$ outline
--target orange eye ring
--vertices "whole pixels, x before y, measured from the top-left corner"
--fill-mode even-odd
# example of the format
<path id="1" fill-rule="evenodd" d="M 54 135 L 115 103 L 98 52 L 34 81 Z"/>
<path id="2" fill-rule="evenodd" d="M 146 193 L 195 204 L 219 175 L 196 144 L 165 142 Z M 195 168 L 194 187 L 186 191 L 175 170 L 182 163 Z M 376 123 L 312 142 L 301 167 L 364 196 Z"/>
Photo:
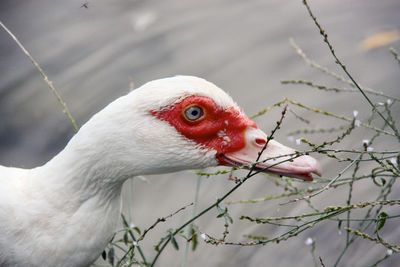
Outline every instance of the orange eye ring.
<path id="1" fill-rule="evenodd" d="M 205 109 L 201 106 L 197 104 L 193 104 L 186 107 L 182 110 L 182 116 L 188 124 L 194 124 L 199 122 L 203 120 L 206 116 Z"/>

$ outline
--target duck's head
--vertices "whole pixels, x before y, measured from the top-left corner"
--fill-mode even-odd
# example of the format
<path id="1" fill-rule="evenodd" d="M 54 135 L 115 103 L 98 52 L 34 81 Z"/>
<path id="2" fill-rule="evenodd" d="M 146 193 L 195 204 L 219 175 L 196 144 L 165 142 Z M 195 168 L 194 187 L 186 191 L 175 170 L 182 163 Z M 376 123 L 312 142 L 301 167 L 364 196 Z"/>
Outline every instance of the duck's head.
<path id="1" fill-rule="evenodd" d="M 150 174 L 168 172 L 186 169 L 195 169 L 218 165 L 233 166 L 239 166 L 249 164 L 256 161 L 259 153 L 267 141 L 267 135 L 257 127 L 255 123 L 249 119 L 228 94 L 213 84 L 197 77 L 185 76 L 177 76 L 170 78 L 160 79 L 148 83 L 112 103 L 90 121 L 87 125 L 96 124 L 96 133 L 101 135 L 99 146 L 103 146 L 103 153 L 110 153 L 112 159 L 124 162 L 128 165 L 131 160 L 137 174 Z M 321 175 L 321 168 L 318 162 L 312 157 L 304 155 L 289 161 L 290 156 L 276 158 L 257 164 L 257 169 L 262 169 L 266 172 L 308 180 L 312 180 L 312 174 Z M 267 147 L 260 157 L 259 161 L 297 152 L 293 149 L 289 148 L 271 139 Z"/>

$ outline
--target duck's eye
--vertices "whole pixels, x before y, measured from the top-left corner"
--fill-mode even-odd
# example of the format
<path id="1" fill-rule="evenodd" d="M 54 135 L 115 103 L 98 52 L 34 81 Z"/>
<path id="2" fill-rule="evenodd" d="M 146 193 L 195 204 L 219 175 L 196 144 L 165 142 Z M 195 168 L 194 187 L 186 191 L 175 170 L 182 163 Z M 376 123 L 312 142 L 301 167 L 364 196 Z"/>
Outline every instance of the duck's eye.
<path id="1" fill-rule="evenodd" d="M 198 106 L 191 106 L 186 109 L 185 108 L 184 114 L 186 119 L 190 121 L 196 121 L 204 117 L 204 112 L 202 108 Z"/>

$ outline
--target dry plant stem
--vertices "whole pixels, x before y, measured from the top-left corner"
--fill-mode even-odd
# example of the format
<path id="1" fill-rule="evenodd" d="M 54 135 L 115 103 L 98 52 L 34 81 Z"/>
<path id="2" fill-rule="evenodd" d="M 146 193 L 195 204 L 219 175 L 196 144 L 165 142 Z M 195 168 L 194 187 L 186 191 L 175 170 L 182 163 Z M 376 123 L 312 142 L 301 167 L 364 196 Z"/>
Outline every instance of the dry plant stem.
<path id="1" fill-rule="evenodd" d="M 335 263 L 334 262 L 334 266 L 337 266 L 348 249 L 352 243 L 356 240 L 357 236 L 358 235 L 354 235 L 349 239 L 348 239 L 350 232 L 347 231 L 346 236 L 346 242 L 345 246 L 339 255 Z M 380 195 L 375 199 L 379 200 L 380 199 L 387 200 L 387 197 L 391 191 L 391 189 L 393 185 L 396 180 L 397 175 L 396 177 L 392 175 L 392 179 L 386 184 L 386 186 L 381 189 Z M 367 220 L 365 219 L 369 218 L 373 207 L 371 207 L 367 212 L 367 213 L 364 217 L 360 222 L 359 227 L 361 229 Z M 378 131 L 371 139 L 370 141 L 371 145 L 374 141 L 379 135 Z M 369 228 L 373 221 L 369 221 L 369 222 L 363 229 L 364 231 Z M 383 206 L 382 204 L 377 210 L 376 213 L 378 215 Z M 371 122 L 374 114 L 372 113 L 368 121 L 369 122 Z M 383 126 L 380 128 L 384 129 L 387 125 L 386 121 Z M 368 154 L 372 158 L 376 158 L 375 155 L 371 155 L 369 152 Z M 349 228 L 349 224 L 347 222 L 347 228 Z M 364 147 L 364 152 L 365 154 L 366 147 Z M 363 154 L 359 155 L 362 156 Z M 379 161 L 378 164 L 380 163 Z"/>
<path id="2" fill-rule="evenodd" d="M 380 219 L 373 218 L 369 218 L 355 219 L 343 219 L 337 218 L 339 219 L 334 219 L 339 222 L 340 221 L 345 221 L 362 222 L 369 221 L 376 222 Z M 400 216 L 400 214 L 392 216 L 387 216 L 386 219 L 390 219 L 399 218 Z"/>
<path id="3" fill-rule="evenodd" d="M 287 102 L 287 98 L 285 98 L 285 99 L 274 104 L 255 114 L 249 117 L 252 119 L 253 119 L 264 114 L 270 110 L 275 107 L 278 107 Z"/>
<path id="4" fill-rule="evenodd" d="M 319 257 L 320 262 L 322 267 L 325 267 L 325 263 L 324 265 L 323 261 L 321 257 Z"/>
<path id="5" fill-rule="evenodd" d="M 320 128 L 308 129 L 310 128 L 299 129 L 288 133 L 287 135 L 290 136 L 295 136 L 301 134 L 310 134 L 323 133 L 321 134 L 328 133 L 333 133 L 339 131 L 340 131 L 346 128 L 346 126 L 342 125 L 337 127 L 324 128 Z"/>
<path id="6" fill-rule="evenodd" d="M 333 179 L 325 186 L 323 188 L 312 194 L 304 196 L 303 197 L 288 201 L 289 202 L 282 203 L 279 205 L 284 205 L 302 200 L 309 199 L 327 190 L 332 187 L 332 186 L 343 174 L 345 172 L 352 166 L 357 162 L 360 160 L 362 154 L 355 159 L 347 166 Z"/>
<path id="7" fill-rule="evenodd" d="M 352 196 L 353 192 L 353 186 L 355 181 L 356 175 L 360 167 L 360 161 L 358 161 L 355 165 L 355 167 L 352 174 L 352 179 L 349 184 L 349 191 L 347 200 L 347 204 L 348 206 L 351 205 Z M 347 219 L 346 226 L 349 227 L 350 227 L 350 223 L 351 211 L 350 209 L 347 213 Z M 350 235 L 348 231 L 346 234 L 346 245 L 347 245 L 350 239 Z M 363 155 L 363 154 L 361 154 L 360 157 L 361 160 Z"/>
<path id="8" fill-rule="evenodd" d="M 390 255 L 385 255 L 385 256 L 377 261 L 372 265 L 368 266 L 369 267 L 375 267 L 380 266 L 379 264 L 384 261 L 390 257 Z"/>
<path id="9" fill-rule="evenodd" d="M 121 212 L 121 217 L 123 221 L 123 224 L 130 229 L 128 231 L 133 241 L 137 241 L 136 240 L 135 236 L 132 230 L 129 226 L 127 221 L 124 215 Z M 138 251 L 142 258 L 144 263 L 146 264 L 147 262 L 146 258 L 140 246 L 138 245 L 136 246 Z M 123 259 L 124 258 L 121 258 L 121 262 Z"/>
<path id="10" fill-rule="evenodd" d="M 191 219 L 189 220 L 177 229 L 171 234 L 168 237 L 164 242 L 158 252 L 150 266 L 153 267 L 160 255 L 172 238 L 188 225 L 195 221 L 195 220 L 203 215 L 212 209 L 216 207 L 225 199 L 251 177 L 260 172 L 262 170 L 253 172 L 256 166 L 255 162 L 250 169 L 247 175 L 242 179 L 230 190 L 213 204 L 207 208 L 202 211 Z M 262 154 L 266 148 L 270 140 L 272 140 L 274 133 L 279 129 L 285 115 L 286 111 L 286 106 L 282 112 L 282 115 L 276 126 L 268 137 L 266 142 L 264 146 L 259 153 L 256 162 L 257 162 Z M 277 164 L 267 167 L 266 169 L 271 168 Z M 283 162 L 278 162 L 279 165 Z M 293 160 L 292 159 L 287 160 Z"/>
<path id="11" fill-rule="evenodd" d="M 289 226 L 291 225 L 286 225 L 293 228 L 277 237 L 269 239 L 262 237 L 262 239 L 257 242 L 252 241 L 245 243 L 223 242 L 215 243 L 213 244 L 235 245 L 242 246 L 265 245 L 271 242 L 278 242 L 286 240 L 292 237 L 296 236 L 302 232 L 314 226 L 315 224 L 326 220 L 339 215 L 351 209 L 361 209 L 370 206 L 372 208 L 379 205 L 399 205 L 400 200 L 386 200 L 382 201 L 367 202 L 356 204 L 348 206 L 337 207 L 333 206 L 325 208 L 323 212 L 319 212 L 311 214 L 306 214 L 297 216 L 285 217 L 281 217 L 277 218 L 273 217 L 262 219 L 259 218 L 255 219 L 246 216 L 242 216 L 241 219 L 247 219 L 254 222 L 259 223 L 265 224 L 266 223 L 270 224 L 270 220 L 283 220 L 292 219 L 297 221 L 304 217 L 313 216 L 324 215 L 314 219 L 310 220 L 299 225 Z M 379 238 L 373 238 L 373 241 L 380 243 L 385 246 L 388 246 L 395 251 L 399 247 L 397 246 L 391 245 L 384 241 Z M 215 238 L 210 238 L 214 241 L 218 241 Z M 282 224 L 279 226 L 287 226 Z"/>
<path id="12" fill-rule="evenodd" d="M 353 82 L 334 72 L 328 70 L 327 68 L 320 65 L 314 61 L 309 58 L 300 47 L 296 44 L 292 38 L 289 39 L 290 43 L 295 51 L 309 66 L 314 68 L 328 75 L 333 77 L 339 81 L 347 84 L 353 87 L 352 89 L 341 88 L 328 88 L 325 86 L 313 84 L 312 82 L 302 81 L 303 80 L 297 81 L 291 80 L 285 81 L 280 82 L 284 84 L 290 83 L 293 84 L 303 84 L 320 89 L 328 91 L 345 92 L 358 92 L 358 89 L 353 89 L 355 86 Z M 359 84 L 362 89 L 366 92 L 372 94 L 389 98 L 397 100 L 400 100 L 400 98 L 394 97 L 386 94 L 382 92 L 373 90 L 374 89 L 364 87 Z M 393 55 L 394 54 L 396 59 L 395 51 L 392 47 L 391 51 Z"/>
<path id="13" fill-rule="evenodd" d="M 379 201 L 363 202 L 356 204 L 352 204 L 348 206 L 329 206 L 325 207 L 323 211 L 314 212 L 295 216 L 269 217 L 263 218 L 252 218 L 248 216 L 241 216 L 240 219 L 245 219 L 249 221 L 255 222 L 259 224 L 264 224 L 269 223 L 272 221 L 293 220 L 298 221 L 303 218 L 320 216 L 322 215 L 332 217 L 331 213 L 340 214 L 348 211 L 354 209 L 362 209 L 368 207 L 373 208 L 377 206 L 382 206 L 384 205 L 389 206 L 400 205 L 400 200 L 393 199 L 395 200 L 385 200 Z M 362 222 L 367 221 L 371 221 L 375 222 L 378 220 L 375 218 L 370 220 L 366 220 L 365 218 L 357 220 L 355 218 L 354 221 L 360 221 Z M 395 216 L 389 216 L 392 218 L 396 218 L 400 216 L 399 214 Z M 335 219 L 338 220 L 344 221 L 348 219 Z M 305 223 L 309 223 L 313 221 L 309 221 Z"/>
<path id="14" fill-rule="evenodd" d="M 325 74 L 329 75 L 340 81 L 344 83 L 349 83 L 353 85 L 354 86 L 353 84 L 342 76 L 337 74 L 333 72 L 328 70 L 327 68 L 320 65 L 314 61 L 309 58 L 308 57 L 300 47 L 296 44 L 292 38 L 290 38 L 289 41 L 291 45 L 297 54 L 310 66 L 324 73 Z"/>
<path id="15" fill-rule="evenodd" d="M 173 213 L 167 216 L 163 217 L 157 219 L 155 223 L 145 230 L 144 230 L 142 235 L 139 237 L 137 241 L 139 242 L 144 239 L 144 238 L 148 232 L 154 228 L 158 223 L 163 222 L 164 222 L 169 218 L 175 215 L 181 211 L 182 211 L 188 207 L 193 205 L 194 204 L 193 202 L 189 204 L 184 206 Z"/>
<path id="16" fill-rule="evenodd" d="M 355 80 L 352 76 L 347 70 L 347 68 L 339 59 L 336 55 L 336 54 L 333 47 L 330 43 L 328 39 L 328 35 L 324 29 L 321 26 L 312 12 L 311 9 L 306 0 L 303 0 L 303 3 L 306 7 L 310 16 L 319 30 L 324 39 L 324 41 L 328 46 L 331 53 L 334 58 L 336 63 L 340 66 L 349 78 L 367 101 L 371 106 L 376 113 L 383 119 L 394 132 L 398 139 L 399 141 L 400 139 L 400 135 L 396 128 L 390 123 L 387 120 L 371 101 L 360 86 Z"/>
<path id="17" fill-rule="evenodd" d="M 393 55 L 395 59 L 399 64 L 400 67 L 400 58 L 398 52 L 392 47 L 391 46 L 390 51 Z"/>
<path id="18" fill-rule="evenodd" d="M 375 212 L 377 216 L 385 205 L 392 205 L 397 203 L 397 205 L 399 204 L 399 200 L 387 200 L 387 197 L 390 192 L 393 185 L 397 177 L 393 177 L 382 190 L 381 193 L 376 199 L 385 199 L 382 201 L 378 201 L 374 202 L 377 204 L 371 206 L 367 212 L 363 219 L 360 219 L 359 227 L 362 231 L 366 231 L 371 225 L 371 224 L 375 222 L 376 223 L 378 219 L 376 218 L 372 219 L 369 219 L 371 215 L 373 209 L 375 205 L 379 205 L 378 209 Z M 337 266 L 350 245 L 354 242 L 359 235 L 353 233 L 354 235 L 352 237 L 346 244 L 333 266 Z M 385 219 L 392 218 L 396 218 L 400 216 L 398 215 L 394 215 L 396 216 L 389 216 Z M 368 222 L 367 225 L 363 225 L 367 222 Z"/>
<path id="19" fill-rule="evenodd" d="M 302 190 L 294 191 L 296 192 L 285 193 L 278 195 L 269 196 L 264 198 L 250 199 L 246 200 L 228 201 L 227 201 L 223 203 L 227 205 L 238 204 L 245 204 L 263 202 L 276 199 L 285 198 L 298 195 L 310 194 L 311 193 L 323 189 L 323 187 L 319 187 L 317 188 L 309 188 Z M 352 182 L 354 181 L 358 181 L 364 179 L 370 179 L 372 175 L 364 175 L 356 177 L 343 178 L 339 181 L 342 181 L 334 184 L 330 187 L 334 188 L 338 188 L 340 186 L 348 185 Z M 391 177 L 391 175 L 387 174 L 376 173 L 377 175 Z M 339 219 L 342 220 L 346 220 L 344 219 Z"/>
<path id="20" fill-rule="evenodd" d="M 284 98 L 283 100 L 276 103 L 270 106 L 250 117 L 252 119 L 256 117 L 260 116 L 264 114 L 273 108 L 276 107 L 280 106 L 285 103 L 290 103 L 299 107 L 313 112 L 342 120 L 349 122 L 351 122 L 354 120 L 343 116 L 337 115 L 326 111 L 315 108 L 308 106 L 296 101 L 292 100 L 288 98 Z M 387 135 L 396 136 L 396 134 L 394 134 L 385 130 L 381 129 L 366 123 L 361 123 L 360 126 L 379 132 L 383 133 Z"/>
<path id="21" fill-rule="evenodd" d="M 311 82 L 312 81 L 298 80 L 284 80 L 280 83 L 285 84 L 306 85 L 313 88 L 316 88 L 320 90 L 338 92 L 350 92 L 348 93 L 360 92 L 356 89 L 352 88 L 345 88 L 329 87 Z M 382 92 L 371 90 L 373 89 L 363 88 L 364 91 L 370 94 L 378 96 L 382 96 L 391 99 L 400 101 L 400 98 L 392 96 L 390 96 Z"/>
<path id="22" fill-rule="evenodd" d="M 52 92 L 57 99 L 57 100 L 63 108 L 63 112 L 68 118 L 72 124 L 75 132 L 77 132 L 79 128 L 78 127 L 75 120 L 72 116 L 67 107 L 66 103 L 64 102 L 52 83 L 52 81 L 50 81 L 45 73 L 37 62 L 30 54 L 22 44 L 10 30 L 0 21 L 0 24 L 3 29 L 8 33 L 21 49 L 28 57 L 36 68 L 37 68 L 46 83 L 49 87 Z"/>
<path id="23" fill-rule="evenodd" d="M 351 122 L 354 120 L 343 116 L 338 115 L 322 110 L 307 106 L 299 102 L 286 98 L 284 99 L 290 103 L 305 109 L 308 110 L 324 115 L 335 118 L 350 122 Z M 366 128 L 371 129 L 377 132 L 381 132 L 386 134 L 389 135 L 396 136 L 396 135 L 392 133 L 378 128 L 369 124 L 365 123 L 361 123 L 360 125 Z"/>
<path id="24" fill-rule="evenodd" d="M 191 216 L 195 216 L 197 212 L 197 208 L 198 204 L 200 188 L 202 178 L 201 176 L 197 176 L 197 179 L 195 191 L 194 202 Z M 189 251 L 190 241 L 193 237 L 194 235 L 191 236 L 186 243 L 184 255 L 181 265 L 181 267 L 185 267 L 187 263 L 188 255 Z M 185 231 L 184 233 L 186 237 L 189 237 L 190 233 L 193 228 L 193 224 L 189 224 L 185 229 Z"/>
<path id="25" fill-rule="evenodd" d="M 369 235 L 358 230 L 346 227 L 345 230 L 355 235 L 372 241 L 378 244 L 381 244 L 387 248 L 392 250 L 396 252 L 400 252 L 400 248 L 399 246 L 390 244 L 380 238 L 376 238 L 369 236 Z"/>
<path id="26" fill-rule="evenodd" d="M 306 124 L 310 125 L 311 123 L 310 121 L 296 113 L 293 109 L 288 108 L 289 111 L 298 119 Z"/>
<path id="27" fill-rule="evenodd" d="M 346 211 L 352 207 L 347 207 L 343 209 L 339 208 L 336 210 L 331 210 L 324 212 L 324 216 L 319 217 L 310 221 L 305 222 L 299 225 L 295 225 L 289 230 L 283 233 L 279 236 L 271 239 L 265 240 L 260 240 L 256 242 L 253 241 L 245 243 L 225 242 L 219 242 L 216 239 L 212 238 L 216 245 L 221 244 L 239 246 L 248 246 L 261 245 L 265 245 L 272 242 L 278 242 L 286 240 L 292 237 L 296 236 L 306 230 L 312 228 L 315 224 L 323 221 L 332 217 L 334 217 Z M 243 218 L 248 219 L 247 216 Z"/>
<path id="28" fill-rule="evenodd" d="M 184 210 L 190 206 L 194 204 L 193 202 L 180 208 L 174 212 L 164 217 L 159 218 L 148 228 L 144 230 L 142 235 L 136 240 L 134 236 L 133 237 L 133 233 L 129 227 L 125 218 L 123 214 L 122 215 L 121 213 L 124 224 L 128 227 L 130 234 L 132 237 L 132 239 L 138 243 L 136 247 L 138 248 L 139 253 L 140 253 L 145 264 L 149 264 L 146 260 L 141 249 L 139 245 L 139 242 L 143 240 L 149 231 L 153 229 L 155 226 L 161 222 L 164 222 L 169 218 L 175 215 Z M 134 247 L 135 246 L 131 246 L 131 248 L 127 250 L 123 256 L 122 257 L 120 261 L 121 262 L 131 253 Z"/>

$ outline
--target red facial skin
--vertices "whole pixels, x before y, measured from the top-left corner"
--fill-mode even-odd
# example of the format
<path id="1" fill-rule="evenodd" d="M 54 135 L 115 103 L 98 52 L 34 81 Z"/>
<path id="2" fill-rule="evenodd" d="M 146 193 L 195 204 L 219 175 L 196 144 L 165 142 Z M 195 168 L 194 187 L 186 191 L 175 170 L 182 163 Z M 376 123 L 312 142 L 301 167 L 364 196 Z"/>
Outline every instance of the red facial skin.
<path id="1" fill-rule="evenodd" d="M 229 152 L 234 152 L 242 149 L 245 145 L 244 133 L 246 128 L 251 127 L 257 128 L 256 124 L 234 107 L 230 107 L 224 109 L 216 105 L 212 99 L 202 96 L 188 96 L 179 102 L 164 110 L 158 111 L 153 111 L 150 113 L 161 120 L 166 121 L 173 126 L 180 133 L 203 147 L 216 150 L 218 161 L 223 165 L 227 164 L 219 155 Z M 199 119 L 195 121 L 191 121 L 186 118 L 184 110 L 192 106 L 197 106 L 203 109 L 204 115 Z"/>

